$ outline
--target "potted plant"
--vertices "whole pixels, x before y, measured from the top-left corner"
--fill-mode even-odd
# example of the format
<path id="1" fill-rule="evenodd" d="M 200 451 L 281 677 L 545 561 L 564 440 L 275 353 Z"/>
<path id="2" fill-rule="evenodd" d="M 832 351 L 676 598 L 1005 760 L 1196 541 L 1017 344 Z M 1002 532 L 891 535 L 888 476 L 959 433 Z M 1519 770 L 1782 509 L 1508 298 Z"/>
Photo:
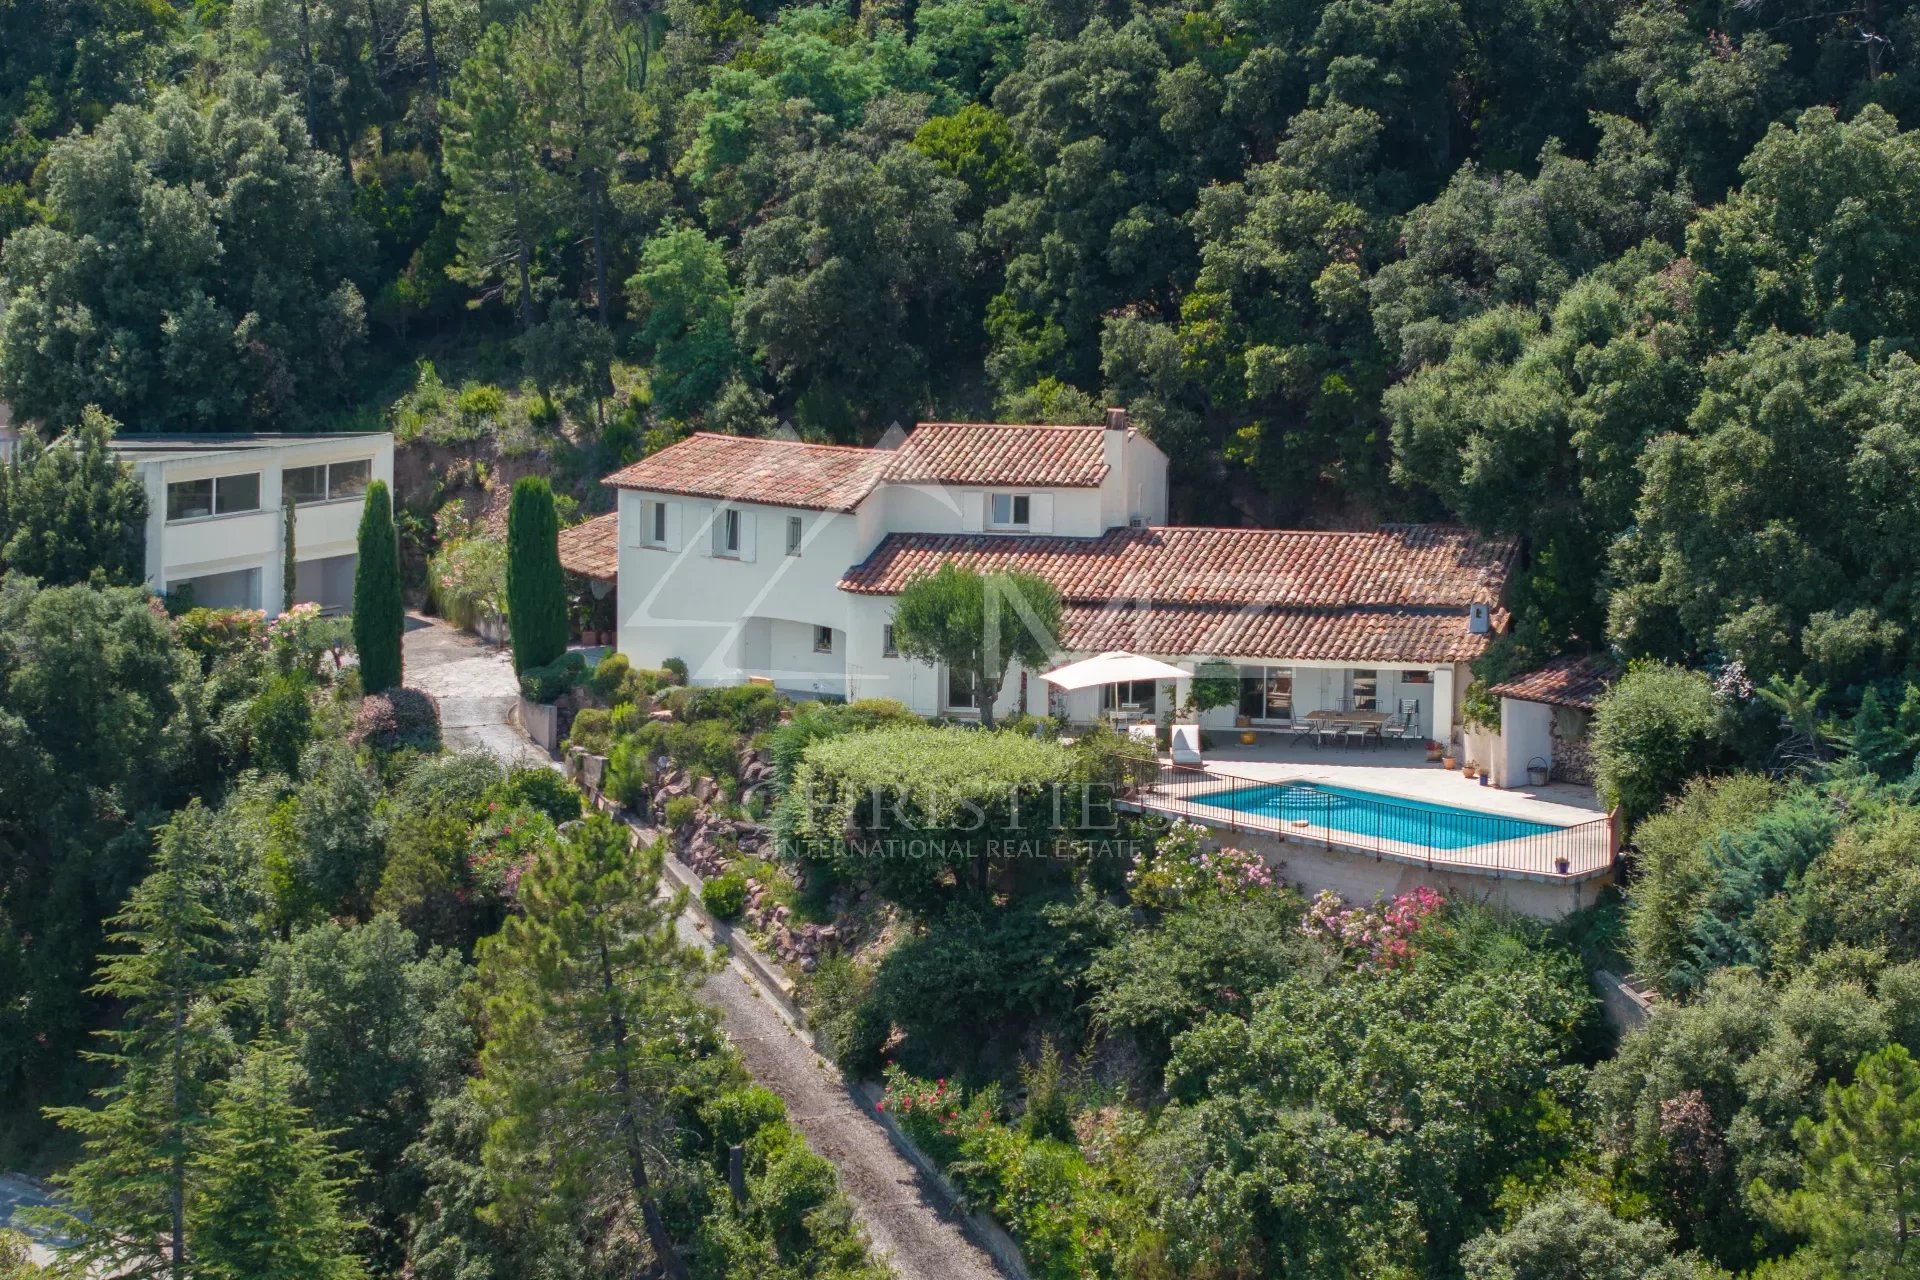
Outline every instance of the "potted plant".
<path id="1" fill-rule="evenodd" d="M 1450 771 L 1456 768 L 1457 764 L 1457 758 L 1449 752 L 1442 756 L 1441 761 L 1443 768 Z"/>
<path id="2" fill-rule="evenodd" d="M 1570 859 L 1564 854 L 1555 855 L 1554 862 L 1554 866 L 1557 873 L 1564 875 L 1569 873 L 1570 869 Z"/>
<path id="3" fill-rule="evenodd" d="M 1426 758 L 1430 763 L 1442 760 L 1443 750 L 1441 743 L 1435 740 L 1427 740 L 1426 745 Z"/>

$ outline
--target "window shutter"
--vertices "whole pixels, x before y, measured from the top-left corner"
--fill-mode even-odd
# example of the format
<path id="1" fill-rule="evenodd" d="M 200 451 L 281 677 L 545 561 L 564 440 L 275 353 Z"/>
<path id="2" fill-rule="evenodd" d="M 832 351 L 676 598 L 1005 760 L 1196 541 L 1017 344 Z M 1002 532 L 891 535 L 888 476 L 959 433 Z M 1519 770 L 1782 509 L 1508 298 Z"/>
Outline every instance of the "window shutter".
<path id="1" fill-rule="evenodd" d="M 651 517 L 650 503 L 640 502 L 636 504 L 623 504 L 624 508 L 617 519 L 617 527 L 620 534 L 620 544 L 626 547 L 636 548 L 642 545 L 643 531 Z M 637 506 L 638 515 L 634 517 L 633 512 Z"/>
<path id="2" fill-rule="evenodd" d="M 666 524 L 666 549 L 677 551 L 681 545 L 681 511 L 683 504 L 676 502 L 663 503 L 667 513 Z"/>
<path id="3" fill-rule="evenodd" d="M 739 547 L 738 556 L 739 560 L 751 562 L 755 559 L 756 541 L 757 513 L 747 509 L 739 509 Z"/>
<path id="4" fill-rule="evenodd" d="M 964 490 L 959 493 L 959 504 L 961 520 L 961 527 L 964 532 L 981 532 L 984 527 L 984 511 L 988 496 L 980 491 Z"/>
<path id="5" fill-rule="evenodd" d="M 1053 532 L 1054 508 L 1054 496 L 1050 493 L 1035 493 L 1030 496 L 1029 525 L 1030 531 L 1037 534 L 1049 534 Z"/>

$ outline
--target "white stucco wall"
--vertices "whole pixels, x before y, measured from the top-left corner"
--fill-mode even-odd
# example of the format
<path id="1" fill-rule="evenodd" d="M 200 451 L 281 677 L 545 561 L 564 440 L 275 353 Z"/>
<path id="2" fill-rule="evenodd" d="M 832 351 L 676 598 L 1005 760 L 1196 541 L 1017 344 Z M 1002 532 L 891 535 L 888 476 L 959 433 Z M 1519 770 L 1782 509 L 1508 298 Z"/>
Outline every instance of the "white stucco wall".
<path id="1" fill-rule="evenodd" d="M 393 443 L 390 433 L 288 439 L 285 443 L 250 441 L 228 449 L 184 448 L 176 452 L 131 436 L 122 454 L 135 468 L 146 490 L 149 507 L 146 534 L 147 586 L 160 593 L 187 579 L 254 570 L 259 572 L 259 607 L 277 614 L 283 595 L 283 472 L 288 468 L 371 459 L 371 479 L 393 484 Z M 295 555 L 301 563 L 354 554 L 364 498 L 358 496 L 304 504 L 296 508 Z M 167 486 L 172 483 L 258 472 L 260 476 L 260 505 L 256 511 L 175 521 L 167 520 Z"/>
<path id="2" fill-rule="evenodd" d="M 1498 747 L 1493 756 L 1493 784 L 1504 787 L 1519 787 L 1529 785 L 1527 767 L 1530 761 L 1537 759 L 1550 768 L 1553 754 L 1553 735 L 1554 707 L 1504 696 L 1501 700 L 1501 727 Z"/>

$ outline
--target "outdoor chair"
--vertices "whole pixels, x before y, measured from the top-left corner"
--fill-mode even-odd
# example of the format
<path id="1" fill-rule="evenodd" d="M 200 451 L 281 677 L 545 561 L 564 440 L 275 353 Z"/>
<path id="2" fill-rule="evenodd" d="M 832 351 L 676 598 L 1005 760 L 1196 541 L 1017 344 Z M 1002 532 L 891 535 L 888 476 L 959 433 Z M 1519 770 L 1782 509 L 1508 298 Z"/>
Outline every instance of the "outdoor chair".
<path id="1" fill-rule="evenodd" d="M 1200 744 L 1200 727 L 1196 724 L 1183 724 L 1172 726 L 1170 740 L 1170 756 L 1172 764 L 1198 766 L 1203 762 Z"/>
<path id="2" fill-rule="evenodd" d="M 1366 734 L 1366 727 L 1356 724 L 1346 724 L 1342 727 L 1342 741 L 1345 745 L 1356 747 L 1364 745 Z"/>
<path id="3" fill-rule="evenodd" d="M 1338 744 L 1344 738 L 1344 725 L 1324 720 L 1316 723 L 1315 737 L 1318 745 L 1324 746 L 1330 743 Z"/>
<path id="4" fill-rule="evenodd" d="M 1395 714 L 1382 724 L 1379 728 L 1379 732 L 1382 739 L 1404 740 L 1411 734 L 1411 726 L 1407 718 L 1401 714 Z"/>
<path id="5" fill-rule="evenodd" d="M 1291 740 L 1297 743 L 1302 742 L 1313 744 L 1316 738 L 1317 730 L 1315 723 L 1304 719 L 1296 719 L 1291 724 L 1289 732 Z"/>

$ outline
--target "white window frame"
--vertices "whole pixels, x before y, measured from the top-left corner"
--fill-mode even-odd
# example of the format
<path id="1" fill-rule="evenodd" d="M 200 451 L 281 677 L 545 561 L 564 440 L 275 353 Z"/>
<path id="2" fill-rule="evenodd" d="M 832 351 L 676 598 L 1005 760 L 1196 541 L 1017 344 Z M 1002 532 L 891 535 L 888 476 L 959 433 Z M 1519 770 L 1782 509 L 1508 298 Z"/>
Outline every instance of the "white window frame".
<path id="1" fill-rule="evenodd" d="M 883 625 L 882 644 L 882 656 L 886 658 L 898 658 L 899 654 L 895 637 L 895 629 L 893 623 L 887 623 Z"/>
<path id="2" fill-rule="evenodd" d="M 789 515 L 786 522 L 786 554 L 790 556 L 800 556 L 804 529 L 802 517 L 795 515 Z"/>
<path id="3" fill-rule="evenodd" d="M 716 556 L 737 559 L 741 557 L 741 512 L 736 508 L 723 508 L 715 517 L 714 544 Z"/>
<path id="4" fill-rule="evenodd" d="M 970 682 L 966 687 L 966 702 L 956 702 L 953 696 L 955 683 L 958 673 L 949 667 L 945 671 L 945 687 L 942 691 L 943 710 L 950 712 L 964 712 L 978 713 L 976 693 Z"/>
<path id="5" fill-rule="evenodd" d="M 666 503 L 658 501 L 649 502 L 650 518 L 647 533 L 647 543 L 651 546 L 664 548 L 668 541 L 668 515 Z"/>
<path id="6" fill-rule="evenodd" d="M 1381 688 L 1380 668 L 1367 668 L 1365 669 L 1348 669 L 1348 711 L 1378 711 Z M 1366 696 L 1370 705 L 1361 706 L 1360 682 L 1363 676 L 1370 679 L 1373 691 Z"/>
<path id="7" fill-rule="evenodd" d="M 997 492 L 987 495 L 987 524 L 989 529 L 1003 529 L 1024 530 L 1032 527 L 1032 495 L 1027 493 L 1005 492 Z M 1006 519 L 1001 519 L 999 509 L 1004 502 L 1006 510 Z"/>
<path id="8" fill-rule="evenodd" d="M 365 457 L 289 466 L 282 468 L 283 494 L 287 489 L 287 477 L 291 472 L 318 471 L 320 476 L 319 496 L 296 500 L 296 506 L 318 505 L 330 502 L 362 501 L 367 488 L 373 480 L 373 458 Z M 334 468 L 364 467 L 366 471 L 365 482 L 352 492 L 336 493 Z"/>
<path id="9" fill-rule="evenodd" d="M 833 639 L 833 628 L 829 626 L 816 624 L 814 630 L 813 651 L 817 654 L 830 654 L 834 652 Z"/>

